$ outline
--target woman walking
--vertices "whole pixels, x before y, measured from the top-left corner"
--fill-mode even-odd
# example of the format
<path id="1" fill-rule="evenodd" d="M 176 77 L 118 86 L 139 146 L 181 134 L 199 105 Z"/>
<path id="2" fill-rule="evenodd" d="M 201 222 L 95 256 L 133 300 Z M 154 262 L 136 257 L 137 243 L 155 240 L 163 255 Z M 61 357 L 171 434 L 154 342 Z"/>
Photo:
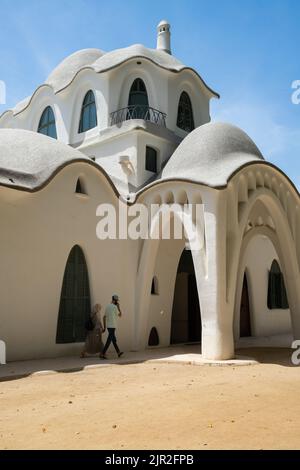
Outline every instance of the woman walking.
<path id="1" fill-rule="evenodd" d="M 101 304 L 96 304 L 93 309 L 87 322 L 91 326 L 87 331 L 84 348 L 81 353 L 80 357 L 83 358 L 87 356 L 87 354 L 92 355 L 96 354 L 102 351 L 103 347 L 102 338 L 102 333 L 104 330 L 101 320 L 100 312 L 101 310 Z"/>

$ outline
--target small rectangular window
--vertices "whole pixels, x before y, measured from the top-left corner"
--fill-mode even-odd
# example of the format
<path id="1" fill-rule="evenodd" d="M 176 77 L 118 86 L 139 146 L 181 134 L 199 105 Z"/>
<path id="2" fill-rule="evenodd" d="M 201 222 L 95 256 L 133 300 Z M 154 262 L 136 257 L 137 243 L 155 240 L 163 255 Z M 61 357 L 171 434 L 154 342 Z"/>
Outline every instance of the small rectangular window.
<path id="1" fill-rule="evenodd" d="M 157 171 L 157 152 L 154 148 L 147 146 L 146 147 L 146 159 L 145 166 L 146 170 L 151 172 L 156 173 Z"/>

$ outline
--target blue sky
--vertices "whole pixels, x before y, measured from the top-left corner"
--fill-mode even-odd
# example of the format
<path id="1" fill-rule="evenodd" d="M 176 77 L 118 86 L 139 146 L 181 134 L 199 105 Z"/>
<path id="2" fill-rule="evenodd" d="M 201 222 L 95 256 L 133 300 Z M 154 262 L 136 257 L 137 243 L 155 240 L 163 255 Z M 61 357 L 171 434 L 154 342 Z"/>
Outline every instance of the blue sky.
<path id="1" fill-rule="evenodd" d="M 300 80 L 299 46 L 300 42 L 300 15 L 299 0 L 170 0 L 161 1 L 113 0 L 109 1 L 95 0 L 0 0 L 1 25 L 0 32 L 0 80 L 5 81 L 7 88 L 7 105 L 0 105 L 0 113 L 32 93 L 37 86 L 43 82 L 54 67 L 66 56 L 81 48 L 96 47 L 107 51 L 137 43 L 152 47 L 156 47 L 156 24 L 163 18 L 169 19 L 172 29 L 172 50 L 174 55 L 187 65 L 194 67 L 209 85 L 221 94 L 221 99 L 212 101 L 211 111 L 212 119 L 231 122 L 241 127 L 254 139 L 266 158 L 281 167 L 300 188 L 300 105 L 292 104 L 291 97 L 292 93 L 291 84 L 294 80 Z"/>

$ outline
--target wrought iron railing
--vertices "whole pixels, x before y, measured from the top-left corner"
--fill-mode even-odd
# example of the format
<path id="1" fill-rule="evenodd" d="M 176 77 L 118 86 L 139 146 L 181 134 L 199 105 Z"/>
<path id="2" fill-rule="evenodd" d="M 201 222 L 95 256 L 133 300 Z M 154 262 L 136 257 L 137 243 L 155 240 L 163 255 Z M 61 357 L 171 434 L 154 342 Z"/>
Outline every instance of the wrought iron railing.
<path id="1" fill-rule="evenodd" d="M 136 119 L 141 119 L 152 122 L 160 126 L 166 127 L 166 119 L 167 115 L 164 113 L 151 107 L 144 105 L 132 105 L 125 108 L 120 109 L 111 113 L 111 125 L 115 125 L 127 120 Z"/>

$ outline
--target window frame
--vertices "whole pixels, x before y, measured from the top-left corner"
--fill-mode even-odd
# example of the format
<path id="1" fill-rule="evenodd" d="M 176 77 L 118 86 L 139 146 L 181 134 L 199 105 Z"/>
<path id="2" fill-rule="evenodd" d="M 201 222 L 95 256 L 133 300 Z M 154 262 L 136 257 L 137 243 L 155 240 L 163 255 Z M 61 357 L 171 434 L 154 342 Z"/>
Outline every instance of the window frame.
<path id="1" fill-rule="evenodd" d="M 59 308 L 57 320 L 56 339 L 56 344 L 67 344 L 80 343 L 84 341 L 86 336 L 85 323 L 91 311 L 91 301 L 90 290 L 89 273 L 85 255 L 82 249 L 79 245 L 74 245 L 70 251 L 65 266 L 63 280 L 61 288 Z"/>
<path id="2" fill-rule="evenodd" d="M 192 102 L 190 96 L 185 90 L 181 92 L 178 103 L 177 110 L 177 115 L 176 126 L 180 129 L 186 132 L 191 132 L 195 129 L 195 125 L 193 109 Z M 189 124 L 187 124 L 187 119 L 189 120 Z"/>
<path id="3" fill-rule="evenodd" d="M 145 153 L 145 170 L 149 172 L 157 174 L 158 172 L 158 150 L 154 147 L 147 145 L 146 144 Z M 152 161 L 149 165 L 149 159 L 151 159 L 151 157 L 149 153 L 149 151 L 155 153 L 155 163 L 156 164 L 152 165 Z M 154 169 L 155 167 L 155 171 Z"/>
<path id="4" fill-rule="evenodd" d="M 96 102 L 96 97 L 94 91 L 90 89 L 85 94 L 82 102 L 79 121 L 78 134 L 81 134 L 87 132 L 92 129 L 95 129 L 98 125 L 97 107 Z M 85 119 L 87 119 L 87 123 L 86 124 Z M 89 98 L 92 96 L 91 101 Z"/>
<path id="5" fill-rule="evenodd" d="M 152 279 L 151 286 L 151 295 L 157 295 L 158 297 L 159 293 L 159 285 L 157 276 L 154 275 Z"/>
<path id="6" fill-rule="evenodd" d="M 143 79 L 139 77 L 137 77 L 132 83 L 129 91 L 128 100 L 128 106 L 142 106 L 149 107 L 149 99 L 148 95 L 147 88 Z M 145 104 L 143 103 L 136 102 L 132 102 L 134 97 L 138 97 L 136 96 L 140 97 L 141 96 L 146 98 L 145 100 Z M 136 85 L 136 90 L 135 88 Z"/>
<path id="7" fill-rule="evenodd" d="M 37 129 L 37 133 L 53 138 L 57 140 L 57 131 L 55 114 L 53 110 L 52 106 L 48 105 L 44 109 L 40 117 Z M 50 129 L 54 129 L 54 132 L 52 136 L 49 132 Z M 42 131 L 46 130 L 46 132 Z"/>
<path id="8" fill-rule="evenodd" d="M 289 309 L 288 299 L 284 279 L 284 277 L 279 264 L 275 258 L 271 265 L 268 276 L 268 282 L 267 305 L 269 310 L 278 309 L 282 309 L 284 310 Z"/>

